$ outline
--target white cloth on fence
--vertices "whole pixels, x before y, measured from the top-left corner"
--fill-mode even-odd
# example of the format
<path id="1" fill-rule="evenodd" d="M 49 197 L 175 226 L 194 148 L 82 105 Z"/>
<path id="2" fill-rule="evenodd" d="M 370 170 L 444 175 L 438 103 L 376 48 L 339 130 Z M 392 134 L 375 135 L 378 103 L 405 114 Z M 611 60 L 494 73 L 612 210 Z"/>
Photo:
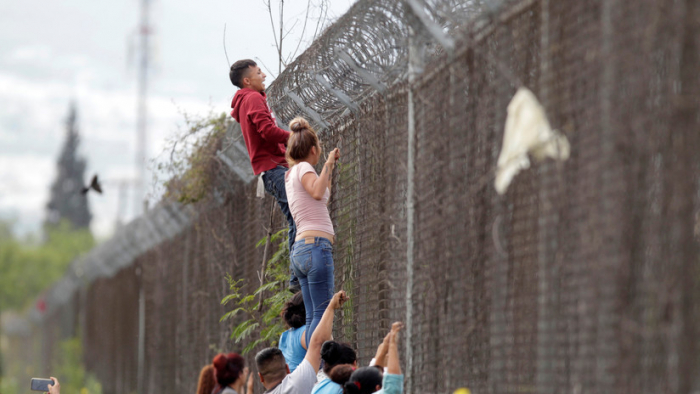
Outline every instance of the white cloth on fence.
<path id="1" fill-rule="evenodd" d="M 535 160 L 540 161 L 548 157 L 559 160 L 567 160 L 570 154 L 570 144 L 564 135 L 555 130 L 552 130 L 543 108 L 533 93 L 525 87 L 520 87 L 507 107 L 507 116 L 502 148 L 497 163 L 495 187 L 499 194 L 504 194 L 512 180 L 521 170 L 529 168 L 530 162 L 528 155 L 532 156 Z"/>

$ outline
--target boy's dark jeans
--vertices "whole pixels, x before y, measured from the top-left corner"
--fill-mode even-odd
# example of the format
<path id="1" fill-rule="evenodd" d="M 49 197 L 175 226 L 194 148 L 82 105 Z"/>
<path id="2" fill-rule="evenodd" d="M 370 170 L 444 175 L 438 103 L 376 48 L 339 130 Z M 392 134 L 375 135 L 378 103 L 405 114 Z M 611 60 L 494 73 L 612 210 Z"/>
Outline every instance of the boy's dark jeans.
<path id="1" fill-rule="evenodd" d="M 289 227 L 288 234 L 290 257 L 291 258 L 292 247 L 294 243 L 296 235 L 296 227 L 289 208 L 286 192 L 285 183 L 285 175 L 288 168 L 281 166 L 276 166 L 278 167 L 266 171 L 262 178 L 266 192 L 272 195 L 276 200 L 282 212 L 285 216 L 288 222 Z M 290 289 L 294 289 L 299 288 L 299 281 L 296 276 L 295 276 L 290 263 Z"/>

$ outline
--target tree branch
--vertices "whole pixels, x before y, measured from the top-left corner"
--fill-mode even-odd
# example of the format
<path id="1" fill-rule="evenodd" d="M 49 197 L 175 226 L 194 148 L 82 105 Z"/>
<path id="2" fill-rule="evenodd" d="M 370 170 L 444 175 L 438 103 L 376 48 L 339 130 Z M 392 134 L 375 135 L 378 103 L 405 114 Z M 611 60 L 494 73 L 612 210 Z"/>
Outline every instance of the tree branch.
<path id="1" fill-rule="evenodd" d="M 309 17 L 310 12 L 311 0 L 308 0 L 307 5 L 306 15 L 305 16 L 304 23 L 301 34 L 301 38 L 299 39 L 298 44 L 293 53 L 291 56 L 291 60 L 295 58 L 298 51 L 303 40 L 304 35 L 306 30 L 307 24 Z"/>
<path id="2" fill-rule="evenodd" d="M 283 36 L 284 12 L 284 0 L 280 0 L 280 25 L 279 32 L 280 36 L 279 39 L 278 56 L 279 60 L 278 65 L 278 74 L 281 74 L 282 70 L 283 57 L 282 53 L 283 41 L 284 37 Z"/>
<path id="3" fill-rule="evenodd" d="M 327 0 L 322 0 L 320 4 L 320 7 L 321 11 L 319 15 L 319 19 L 316 26 L 313 37 L 312 38 L 312 43 L 316 38 L 320 28 L 324 25 L 326 20 L 327 20 L 328 10 Z M 325 14 L 324 11 L 324 7 L 325 9 Z"/>
<path id="4" fill-rule="evenodd" d="M 227 54 L 226 43 L 226 23 L 224 24 L 223 37 L 223 47 L 227 61 L 229 67 L 230 69 L 231 65 L 229 58 Z"/>
<path id="5" fill-rule="evenodd" d="M 276 78 L 275 74 L 269 70 L 269 69 L 262 60 L 258 57 L 254 57 L 254 59 L 261 63 L 263 66 L 267 71 L 273 78 Z"/>
<path id="6" fill-rule="evenodd" d="M 271 1 L 269 0 L 267 2 L 263 0 L 263 4 L 268 8 L 268 13 L 270 20 L 271 26 L 273 33 L 273 37 L 275 41 L 275 45 L 279 52 L 280 47 L 279 43 L 278 43 L 276 35 L 276 31 L 272 14 L 271 5 Z"/>

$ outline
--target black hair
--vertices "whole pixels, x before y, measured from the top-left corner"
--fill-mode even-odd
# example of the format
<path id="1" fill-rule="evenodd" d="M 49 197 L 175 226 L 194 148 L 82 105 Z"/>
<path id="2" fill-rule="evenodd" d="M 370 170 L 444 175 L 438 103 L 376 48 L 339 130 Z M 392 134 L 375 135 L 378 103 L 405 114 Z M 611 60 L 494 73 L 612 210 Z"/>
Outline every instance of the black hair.
<path id="1" fill-rule="evenodd" d="M 355 362 L 357 358 L 356 352 L 350 345 L 333 341 L 327 341 L 323 343 L 321 350 L 321 357 L 324 362 L 323 370 L 327 375 L 334 366 L 342 364 L 351 364 Z"/>
<path id="2" fill-rule="evenodd" d="M 229 76 L 232 83 L 239 88 L 242 88 L 242 80 L 247 73 L 249 68 L 257 66 L 257 65 L 253 60 L 247 59 L 237 61 L 231 65 L 230 70 Z"/>
<path id="3" fill-rule="evenodd" d="M 258 372 L 262 375 L 264 379 L 269 381 L 281 379 L 286 375 L 286 362 L 281 350 L 277 348 L 271 347 L 262 350 L 256 354 L 255 360 L 257 365 Z"/>
<path id="4" fill-rule="evenodd" d="M 350 380 L 343 385 L 343 394 L 367 394 L 374 393 L 378 384 L 381 388 L 382 382 L 382 373 L 378 368 L 372 367 L 363 367 L 358 369 L 350 376 Z"/>
<path id="5" fill-rule="evenodd" d="M 303 297 L 301 292 L 297 292 L 284 306 L 282 313 L 282 317 L 287 325 L 292 328 L 297 328 L 301 327 L 305 324 L 306 320 L 306 311 L 304 302 Z"/>

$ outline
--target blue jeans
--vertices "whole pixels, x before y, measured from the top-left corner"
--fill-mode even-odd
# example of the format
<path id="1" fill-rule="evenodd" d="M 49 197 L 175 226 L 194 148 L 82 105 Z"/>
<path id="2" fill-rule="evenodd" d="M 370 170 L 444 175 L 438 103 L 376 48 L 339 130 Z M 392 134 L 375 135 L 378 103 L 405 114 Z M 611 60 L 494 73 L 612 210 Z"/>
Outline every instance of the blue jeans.
<path id="1" fill-rule="evenodd" d="M 287 198 L 285 184 L 285 175 L 288 169 L 282 166 L 276 166 L 278 167 L 266 171 L 262 178 L 263 180 L 266 192 L 273 196 L 276 200 L 282 212 L 285 216 L 288 222 L 288 237 L 290 256 L 291 257 L 292 248 L 296 237 L 296 226 L 290 211 Z M 290 262 L 290 285 L 294 285 L 298 284 L 298 280 L 293 273 Z"/>
<path id="2" fill-rule="evenodd" d="M 291 260 L 292 268 L 300 283 L 306 311 L 306 344 L 310 343 L 311 335 L 320 321 L 334 293 L 334 267 L 332 255 L 332 244 L 328 239 L 320 237 L 309 237 L 295 243 L 293 249 Z"/>

